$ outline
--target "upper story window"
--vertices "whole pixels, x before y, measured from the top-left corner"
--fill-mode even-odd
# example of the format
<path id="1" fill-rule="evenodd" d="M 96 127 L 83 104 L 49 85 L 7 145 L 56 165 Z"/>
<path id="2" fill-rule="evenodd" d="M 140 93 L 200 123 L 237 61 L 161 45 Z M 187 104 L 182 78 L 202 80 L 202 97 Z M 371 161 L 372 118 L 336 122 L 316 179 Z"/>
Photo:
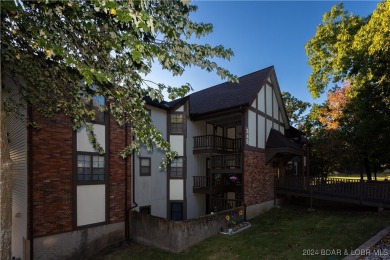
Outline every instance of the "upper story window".
<path id="1" fill-rule="evenodd" d="M 172 113 L 170 116 L 170 133 L 178 134 L 182 134 L 183 132 L 183 113 Z"/>
<path id="2" fill-rule="evenodd" d="M 144 157 L 140 157 L 140 176 L 151 176 L 151 158 Z"/>
<path id="3" fill-rule="evenodd" d="M 183 173 L 184 165 L 183 159 L 182 157 L 178 157 L 178 158 L 173 159 L 170 165 L 170 173 L 171 177 L 183 177 Z"/>
<path id="4" fill-rule="evenodd" d="M 93 120 L 88 118 L 89 121 L 100 124 L 104 124 L 105 120 L 104 113 L 105 115 L 104 111 L 100 110 L 103 105 L 104 107 L 105 101 L 104 97 L 96 96 L 93 97 L 93 98 L 86 102 L 86 106 L 89 111 L 94 111 L 95 115 L 95 119 Z"/>
<path id="5" fill-rule="evenodd" d="M 77 157 L 77 181 L 81 182 L 86 181 L 94 181 L 92 182 L 100 181 L 100 182 L 105 180 L 105 157 L 97 154 L 78 154 Z"/>

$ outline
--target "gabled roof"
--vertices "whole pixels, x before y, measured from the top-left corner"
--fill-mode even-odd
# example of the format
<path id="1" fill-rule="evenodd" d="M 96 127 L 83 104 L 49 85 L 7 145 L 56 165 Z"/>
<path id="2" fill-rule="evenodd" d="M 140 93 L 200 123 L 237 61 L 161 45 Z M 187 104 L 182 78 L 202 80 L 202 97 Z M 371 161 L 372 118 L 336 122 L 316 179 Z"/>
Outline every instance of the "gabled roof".
<path id="1" fill-rule="evenodd" d="M 193 117 L 199 116 L 205 114 L 226 110 L 243 106 L 249 106 L 253 101 L 269 76 L 274 71 L 274 67 L 271 66 L 266 68 L 246 75 L 239 78 L 239 83 L 226 82 L 200 91 L 194 93 L 190 95 L 190 115 Z"/>
<path id="2" fill-rule="evenodd" d="M 278 154 L 283 155 L 303 155 L 303 149 L 297 144 L 292 140 L 291 140 L 284 135 L 280 132 L 274 129 L 271 129 L 266 144 L 265 152 L 266 156 L 266 163 L 267 163 Z"/>

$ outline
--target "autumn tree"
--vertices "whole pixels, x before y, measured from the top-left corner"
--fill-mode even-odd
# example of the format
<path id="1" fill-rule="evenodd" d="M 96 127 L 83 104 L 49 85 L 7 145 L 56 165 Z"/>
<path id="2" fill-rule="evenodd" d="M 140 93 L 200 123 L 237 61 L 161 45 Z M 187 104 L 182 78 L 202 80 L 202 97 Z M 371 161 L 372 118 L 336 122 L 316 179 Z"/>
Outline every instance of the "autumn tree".
<path id="1" fill-rule="evenodd" d="M 158 147 L 166 151 L 167 160 L 176 155 L 170 151 L 169 143 L 164 140 L 161 133 L 152 124 L 147 112 L 144 108 L 144 96 L 159 100 L 163 98 L 163 90 L 167 91 L 172 99 L 186 94 L 191 88 L 189 84 L 180 87 L 166 85 L 162 82 L 149 82 L 145 77 L 152 69 L 153 64 L 159 64 L 175 76 L 181 75 L 188 66 L 196 66 L 209 71 L 214 71 L 223 78 L 236 81 L 236 77 L 215 62 L 214 58 L 228 59 L 233 55 L 232 51 L 221 46 L 211 46 L 207 44 L 199 44 L 194 40 L 212 32 L 212 24 L 194 22 L 189 17 L 190 13 L 196 11 L 197 7 L 184 0 L 148 1 L 70 0 L 72 1 L 48 1 L 26 2 L 21 5 L 21 1 L 1 1 L 1 51 L 2 71 L 14 80 L 19 89 L 19 99 L 6 99 L 2 108 L 2 117 L 27 104 L 46 117 L 55 118 L 58 113 L 63 113 L 69 117 L 75 130 L 85 124 L 96 150 L 103 152 L 84 118 L 95 118 L 95 113 L 84 106 L 86 102 L 96 96 L 102 97 L 108 102 L 100 108 L 108 111 L 120 125 L 132 123 L 132 132 L 137 138 L 129 147 L 124 147 L 123 156 L 129 155 L 132 149 L 139 150 L 139 144 L 143 143 L 150 149 Z M 0 204 L 1 208 L 0 243 L 1 259 L 10 259 L 11 219 L 5 212 L 11 212 L 10 193 L 11 189 L 9 164 L 4 164 L 2 159 L 9 159 L 5 129 L 1 129 L 2 158 L 0 186 L 1 192 Z"/>
<path id="2" fill-rule="evenodd" d="M 342 111 L 343 115 L 334 116 L 333 126 L 342 128 L 350 146 L 354 148 L 366 170 L 367 177 L 371 180 L 371 165 L 374 160 L 383 165 L 389 164 L 389 139 L 387 134 L 390 129 L 390 47 L 390 1 L 387 0 L 378 4 L 377 8 L 369 17 L 362 17 L 351 14 L 345 11 L 342 4 L 334 6 L 330 12 L 324 14 L 322 24 L 318 26 L 316 34 L 306 45 L 306 52 L 309 58 L 309 64 L 313 70 L 308 82 L 308 87 L 314 98 L 324 92 L 329 83 L 344 82 L 349 82 L 350 86 L 347 96 L 348 100 Z"/>

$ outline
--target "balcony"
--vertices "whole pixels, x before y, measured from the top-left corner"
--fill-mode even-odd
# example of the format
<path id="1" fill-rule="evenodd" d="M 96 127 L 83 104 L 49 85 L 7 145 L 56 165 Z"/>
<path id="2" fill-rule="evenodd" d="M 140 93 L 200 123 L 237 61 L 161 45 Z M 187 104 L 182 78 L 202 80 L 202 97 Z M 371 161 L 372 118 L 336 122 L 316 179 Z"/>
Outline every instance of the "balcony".
<path id="1" fill-rule="evenodd" d="M 209 194 L 219 194 L 229 192 L 237 192 L 241 191 L 241 183 L 240 179 L 242 175 L 238 176 L 238 180 L 234 182 L 230 180 L 230 175 L 224 174 L 215 174 L 214 177 L 202 176 L 193 176 L 194 183 L 193 190 L 194 193 Z"/>
<path id="2" fill-rule="evenodd" d="M 215 212 L 231 209 L 238 207 L 240 207 L 242 204 L 241 200 L 228 199 L 218 198 L 211 198 L 211 210 Z"/>
<path id="3" fill-rule="evenodd" d="M 219 136 L 211 135 L 206 135 L 202 136 L 195 136 L 194 139 L 194 143 L 193 152 L 196 153 L 209 153 L 211 152 L 216 153 L 220 153 L 237 152 L 241 151 L 241 139 L 233 139 Z"/>
<path id="4" fill-rule="evenodd" d="M 211 172 L 214 173 L 241 173 L 242 164 L 241 161 L 241 154 L 239 153 L 234 153 L 236 154 L 231 154 L 217 155 L 211 156 Z"/>

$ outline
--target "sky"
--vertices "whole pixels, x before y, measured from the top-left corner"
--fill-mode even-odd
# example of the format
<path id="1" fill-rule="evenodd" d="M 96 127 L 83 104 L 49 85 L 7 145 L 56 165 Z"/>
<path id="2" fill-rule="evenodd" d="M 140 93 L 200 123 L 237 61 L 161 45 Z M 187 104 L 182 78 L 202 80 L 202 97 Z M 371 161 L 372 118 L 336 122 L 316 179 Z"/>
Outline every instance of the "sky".
<path id="1" fill-rule="evenodd" d="M 219 65 L 226 68 L 231 72 L 239 77 L 272 65 L 274 66 L 281 91 L 287 91 L 299 99 L 312 103 L 322 103 L 326 97 L 326 94 L 314 100 L 307 88 L 307 82 L 312 69 L 307 63 L 308 59 L 306 55 L 304 46 L 315 34 L 317 26 L 321 24 L 323 14 L 340 2 L 334 1 L 215 1 L 196 0 L 191 4 L 198 5 L 198 11 L 190 16 L 193 21 L 212 23 L 214 28 L 213 32 L 200 40 L 201 43 L 208 43 L 212 45 L 222 45 L 233 50 L 234 54 L 230 61 L 216 60 Z M 148 78 L 176 86 L 189 82 L 195 91 L 216 85 L 226 81 L 221 79 L 215 72 L 209 73 L 200 69 L 190 68 L 181 77 L 174 77 L 156 67 Z M 376 7 L 378 1 L 344 1 L 344 9 L 356 15 L 365 16 L 371 14 Z"/>

